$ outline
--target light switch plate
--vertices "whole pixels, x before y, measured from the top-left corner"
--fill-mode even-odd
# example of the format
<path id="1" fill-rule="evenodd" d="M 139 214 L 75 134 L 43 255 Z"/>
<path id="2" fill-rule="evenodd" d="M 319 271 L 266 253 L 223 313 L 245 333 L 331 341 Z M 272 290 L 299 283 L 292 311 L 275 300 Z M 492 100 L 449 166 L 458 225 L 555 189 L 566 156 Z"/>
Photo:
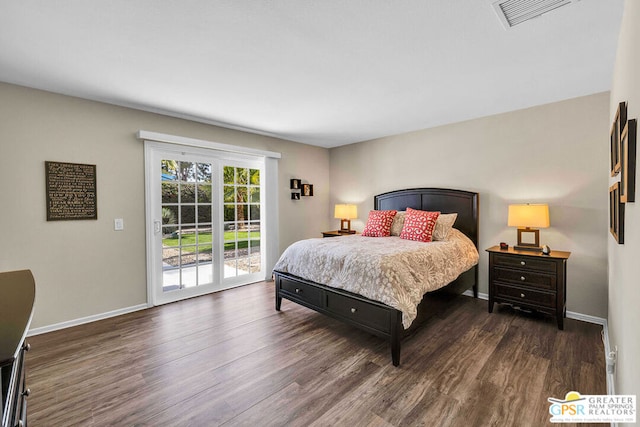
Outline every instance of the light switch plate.
<path id="1" fill-rule="evenodd" d="M 114 230 L 117 231 L 122 231 L 124 228 L 124 222 L 122 218 L 118 218 L 114 219 Z"/>

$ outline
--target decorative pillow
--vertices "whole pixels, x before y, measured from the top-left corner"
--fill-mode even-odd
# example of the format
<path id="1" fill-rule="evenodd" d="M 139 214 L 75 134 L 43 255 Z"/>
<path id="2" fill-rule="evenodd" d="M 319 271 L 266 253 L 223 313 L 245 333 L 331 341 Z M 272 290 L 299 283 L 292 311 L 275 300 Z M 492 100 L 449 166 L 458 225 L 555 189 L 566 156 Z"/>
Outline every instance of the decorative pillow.
<path id="1" fill-rule="evenodd" d="M 393 219 L 397 212 L 396 210 L 370 210 L 367 222 L 361 236 L 378 237 L 386 237 L 390 235 L 390 231 Z"/>
<path id="2" fill-rule="evenodd" d="M 435 225 L 440 212 L 434 212 L 415 210 L 407 207 L 404 224 L 400 236 L 403 239 L 425 242 L 429 242 L 432 240 L 432 236 Z"/>
<path id="3" fill-rule="evenodd" d="M 392 236 L 399 236 L 402 230 L 404 223 L 406 211 L 398 211 L 394 217 L 393 220 L 391 227 L 390 234 Z"/>
<path id="4" fill-rule="evenodd" d="M 457 213 L 453 213 L 451 214 L 440 214 L 437 219 L 434 231 L 432 237 L 432 241 L 439 241 L 446 240 L 455 222 L 457 217 Z"/>

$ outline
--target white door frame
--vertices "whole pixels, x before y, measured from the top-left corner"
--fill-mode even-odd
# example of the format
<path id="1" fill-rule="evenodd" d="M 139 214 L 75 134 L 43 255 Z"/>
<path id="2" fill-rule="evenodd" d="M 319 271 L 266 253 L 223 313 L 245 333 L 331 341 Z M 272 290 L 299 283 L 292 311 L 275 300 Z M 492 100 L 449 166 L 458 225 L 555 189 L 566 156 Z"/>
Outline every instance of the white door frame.
<path id="1" fill-rule="evenodd" d="M 154 141 L 149 138 L 154 133 L 144 132 L 145 172 L 145 193 L 147 264 L 147 305 L 152 306 L 213 292 L 224 289 L 249 283 L 242 279 L 224 279 L 221 268 L 222 262 L 218 261 L 214 273 L 218 280 L 210 286 L 199 286 L 180 290 L 179 296 L 162 294 L 162 279 L 162 259 L 156 255 L 162 252 L 162 241 L 156 237 L 161 231 L 162 224 L 156 208 L 159 204 L 161 193 L 158 185 L 160 161 L 158 157 L 172 158 L 178 160 L 184 157 L 187 162 L 195 158 L 210 159 L 227 159 L 232 163 L 255 165 L 261 164 L 261 199 L 263 208 L 261 234 L 262 277 L 254 277 L 255 281 L 271 279 L 272 268 L 278 258 L 277 183 L 277 159 L 279 153 L 264 152 L 270 154 L 265 156 L 255 155 L 258 150 L 247 149 L 248 154 L 242 154 L 242 147 L 235 147 L 234 151 L 217 149 L 230 146 L 212 143 L 214 149 L 202 148 L 205 141 L 196 140 L 197 145 L 186 147 L 189 138 L 181 138 L 178 144 Z M 220 195 L 222 190 L 222 167 L 217 167 L 212 172 L 212 195 Z M 222 256 L 224 243 L 220 233 L 213 233 L 214 258 Z M 212 200 L 214 208 L 220 213 L 216 216 L 219 224 L 213 223 L 213 227 L 222 230 L 222 202 Z M 170 135 L 159 134 L 165 142 Z M 214 190 L 215 185 L 219 185 L 219 191 Z"/>

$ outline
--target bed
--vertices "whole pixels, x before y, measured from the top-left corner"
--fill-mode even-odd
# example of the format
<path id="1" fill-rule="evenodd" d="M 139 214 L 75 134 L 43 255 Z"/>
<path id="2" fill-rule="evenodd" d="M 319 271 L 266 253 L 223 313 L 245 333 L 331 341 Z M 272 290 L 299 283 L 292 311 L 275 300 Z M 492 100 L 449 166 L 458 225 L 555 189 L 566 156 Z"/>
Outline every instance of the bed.
<path id="1" fill-rule="evenodd" d="M 401 339 L 406 335 L 417 328 L 428 316 L 430 308 L 429 299 L 419 295 L 422 300 L 417 307 L 417 311 L 408 328 L 407 314 L 402 311 L 387 304 L 341 288 L 350 286 L 336 285 L 336 281 L 321 283 L 298 276 L 282 268 L 278 270 L 279 262 L 274 270 L 275 284 L 275 309 L 280 311 L 283 298 L 332 317 L 388 340 L 390 344 L 393 366 L 400 366 Z M 478 193 L 460 190 L 429 188 L 399 190 L 374 196 L 374 209 L 404 211 L 409 208 L 427 211 L 439 211 L 443 214 L 450 213 L 458 213 L 454 227 L 463 238 L 473 244 L 476 253 L 478 242 Z M 477 298 L 478 268 L 476 263 L 447 284 L 439 289 L 439 293 L 443 292 L 459 294 L 471 288 Z M 345 245 L 351 237 L 347 236 L 324 240 L 343 241 Z"/>

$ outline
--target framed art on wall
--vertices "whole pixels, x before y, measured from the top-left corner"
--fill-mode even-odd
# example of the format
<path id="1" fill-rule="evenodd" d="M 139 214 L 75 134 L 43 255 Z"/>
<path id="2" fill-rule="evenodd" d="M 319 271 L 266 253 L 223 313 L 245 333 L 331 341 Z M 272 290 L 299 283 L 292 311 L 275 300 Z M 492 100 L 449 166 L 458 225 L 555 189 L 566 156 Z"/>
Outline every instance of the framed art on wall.
<path id="1" fill-rule="evenodd" d="M 301 187 L 301 179 L 290 179 L 290 189 L 292 189 L 299 190 Z"/>
<path id="2" fill-rule="evenodd" d="M 626 102 L 620 102 L 618 106 L 610 132 L 610 168 L 611 176 L 617 175 L 621 169 L 621 134 L 626 124 L 627 119 Z"/>
<path id="3" fill-rule="evenodd" d="M 624 219 L 625 205 L 620 200 L 619 182 L 615 182 L 609 189 L 609 197 L 610 207 L 609 205 L 610 232 L 619 244 L 624 244 Z"/>
<path id="4" fill-rule="evenodd" d="M 313 196 L 313 185 L 311 184 L 302 184 L 302 196 Z"/>
<path id="5" fill-rule="evenodd" d="M 623 130 L 621 136 L 621 153 L 620 151 L 621 162 L 620 198 L 622 203 L 635 202 L 636 164 L 636 147 L 637 125 L 636 119 L 632 119 L 627 121 L 626 125 Z"/>
<path id="6" fill-rule="evenodd" d="M 69 220 L 97 220 L 96 165 L 88 164 L 80 164 L 63 162 L 45 161 L 46 221 Z"/>

